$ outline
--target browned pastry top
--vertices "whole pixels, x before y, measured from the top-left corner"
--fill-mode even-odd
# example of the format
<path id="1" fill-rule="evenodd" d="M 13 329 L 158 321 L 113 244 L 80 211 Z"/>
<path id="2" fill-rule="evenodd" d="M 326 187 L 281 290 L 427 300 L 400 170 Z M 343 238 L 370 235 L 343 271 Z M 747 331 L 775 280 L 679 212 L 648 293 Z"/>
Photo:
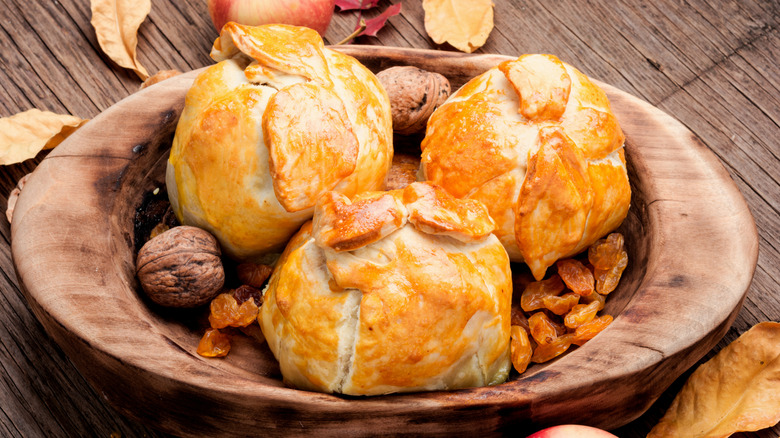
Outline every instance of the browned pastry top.
<path id="1" fill-rule="evenodd" d="M 623 149 L 624 137 L 604 92 L 579 71 L 551 55 L 525 55 L 515 60 L 507 61 L 468 82 L 431 116 L 422 145 L 422 172 L 425 179 L 440 185 L 455 196 L 480 200 L 487 206 L 497 226 L 496 233 L 514 261 L 526 261 L 537 279 L 541 279 L 549 266 L 560 258 L 576 254 L 619 225 L 627 214 L 630 194 Z"/>

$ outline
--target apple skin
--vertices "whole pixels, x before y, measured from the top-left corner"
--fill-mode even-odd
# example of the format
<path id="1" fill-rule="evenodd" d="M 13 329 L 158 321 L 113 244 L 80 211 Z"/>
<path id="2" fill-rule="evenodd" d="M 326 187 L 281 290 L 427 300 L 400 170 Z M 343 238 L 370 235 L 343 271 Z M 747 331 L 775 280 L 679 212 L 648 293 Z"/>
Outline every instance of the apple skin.
<path id="1" fill-rule="evenodd" d="M 335 0 L 208 0 L 209 12 L 215 27 L 219 32 L 226 22 L 233 21 L 241 24 L 254 26 L 273 23 L 294 25 L 312 28 L 323 36 L 331 20 L 335 7 Z"/>
<path id="2" fill-rule="evenodd" d="M 617 438 L 616 436 L 606 431 L 594 427 L 579 425 L 560 425 L 541 430 L 527 437 L 528 438 Z"/>

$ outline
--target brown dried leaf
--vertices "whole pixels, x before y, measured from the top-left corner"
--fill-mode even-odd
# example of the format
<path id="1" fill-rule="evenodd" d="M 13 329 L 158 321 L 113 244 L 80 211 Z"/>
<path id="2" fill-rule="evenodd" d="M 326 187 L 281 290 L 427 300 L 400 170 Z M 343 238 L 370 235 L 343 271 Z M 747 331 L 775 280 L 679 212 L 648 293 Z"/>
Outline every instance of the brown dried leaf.
<path id="1" fill-rule="evenodd" d="M 138 29 L 151 10 L 151 0 L 91 0 L 92 17 L 91 22 L 96 34 L 99 44 L 106 55 L 123 68 L 133 69 L 142 80 L 146 80 L 149 76 L 145 68 L 138 62 L 136 54 L 137 38 Z"/>
<path id="2" fill-rule="evenodd" d="M 424 24 L 427 33 L 438 45 L 447 42 L 457 49 L 467 53 L 473 52 L 484 44 L 493 28 L 493 4 L 491 0 L 423 0 L 423 7 L 425 14 Z"/>
<path id="3" fill-rule="evenodd" d="M 56 146 L 87 121 L 71 115 L 63 115 L 31 108 L 30 110 L 0 119 L 0 165 L 17 163 L 35 157 L 42 149 L 50 149 Z"/>
<path id="4" fill-rule="evenodd" d="M 670 437 L 726 437 L 738 431 L 755 431 L 773 426 L 780 420 L 780 322 L 762 322 L 750 329 L 710 360 L 699 367 L 689 378 L 662 419 L 651 431 L 647 438 Z"/>

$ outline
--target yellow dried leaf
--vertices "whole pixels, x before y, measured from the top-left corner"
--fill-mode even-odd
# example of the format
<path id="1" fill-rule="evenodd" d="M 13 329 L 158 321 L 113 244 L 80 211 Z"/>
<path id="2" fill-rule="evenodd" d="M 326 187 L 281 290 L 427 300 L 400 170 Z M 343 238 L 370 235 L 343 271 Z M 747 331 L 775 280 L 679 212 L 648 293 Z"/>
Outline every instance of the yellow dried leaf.
<path id="1" fill-rule="evenodd" d="M 56 146 L 87 121 L 71 115 L 63 115 L 36 109 L 29 110 L 9 117 L 0 118 L 0 164 L 4 165 L 16 163 L 35 157 L 42 149 L 50 149 Z"/>
<path id="2" fill-rule="evenodd" d="M 104 53 L 120 66 L 124 68 L 133 69 L 142 80 L 146 80 L 149 76 L 145 68 L 138 62 L 136 54 L 137 38 L 138 29 L 151 10 L 151 0 L 91 0 L 92 17 L 91 22 L 96 34 L 98 42 Z"/>
<path id="3" fill-rule="evenodd" d="M 699 367 L 689 378 L 662 419 L 651 431 L 647 438 L 672 437 L 708 438 L 725 437 L 740 431 L 755 431 L 774 426 L 780 419 L 780 322 L 763 322 L 751 328 L 710 360 Z"/>
<path id="4" fill-rule="evenodd" d="M 493 4 L 491 0 L 423 0 L 423 7 L 425 15 L 424 22 L 426 32 L 437 44 L 448 43 L 459 50 L 469 53 L 483 46 L 493 28 Z"/>

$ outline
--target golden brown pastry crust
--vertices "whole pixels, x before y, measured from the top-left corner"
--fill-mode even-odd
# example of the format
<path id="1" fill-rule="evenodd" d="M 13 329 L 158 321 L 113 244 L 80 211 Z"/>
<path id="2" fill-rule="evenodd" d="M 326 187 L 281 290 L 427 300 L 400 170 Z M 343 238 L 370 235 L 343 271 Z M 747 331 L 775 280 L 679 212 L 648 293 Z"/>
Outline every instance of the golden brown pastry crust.
<path id="1" fill-rule="evenodd" d="M 339 193 L 328 194 L 319 199 L 313 219 L 291 241 L 279 261 L 266 290 L 259 320 L 270 347 L 279 361 L 285 381 L 299 388 L 356 395 L 373 395 L 395 392 L 459 388 L 501 383 L 507 376 L 510 368 L 509 351 L 510 310 L 512 289 L 508 255 L 491 231 L 494 226 L 485 208 L 476 201 L 460 201 L 428 183 L 415 183 L 402 190 L 361 194 L 351 201 Z M 435 212 L 433 235 L 417 224 L 429 223 L 427 219 L 411 220 L 413 210 Z"/>
<path id="2" fill-rule="evenodd" d="M 316 199 L 323 193 L 333 190 L 350 195 L 366 190 L 381 190 L 392 159 L 392 132 L 389 99 L 374 75 L 354 59 L 326 48 L 318 34 L 310 29 L 281 25 L 251 27 L 228 23 L 214 44 L 211 56 L 219 62 L 199 75 L 188 93 L 173 143 L 166 179 L 172 204 L 180 221 L 212 231 L 227 254 L 238 259 L 257 259 L 267 252 L 280 250 L 294 232 L 311 217 Z"/>
<path id="3" fill-rule="evenodd" d="M 497 226 L 496 235 L 505 246 L 512 260 L 526 262 L 537 279 L 541 279 L 548 268 L 558 259 L 576 254 L 619 225 L 626 216 L 631 198 L 623 149 L 624 137 L 604 92 L 579 71 L 550 55 L 525 55 L 515 60 L 507 61 L 468 82 L 431 116 L 422 145 L 421 169 L 424 178 L 440 185 L 455 196 L 480 200 L 487 206 Z"/>

